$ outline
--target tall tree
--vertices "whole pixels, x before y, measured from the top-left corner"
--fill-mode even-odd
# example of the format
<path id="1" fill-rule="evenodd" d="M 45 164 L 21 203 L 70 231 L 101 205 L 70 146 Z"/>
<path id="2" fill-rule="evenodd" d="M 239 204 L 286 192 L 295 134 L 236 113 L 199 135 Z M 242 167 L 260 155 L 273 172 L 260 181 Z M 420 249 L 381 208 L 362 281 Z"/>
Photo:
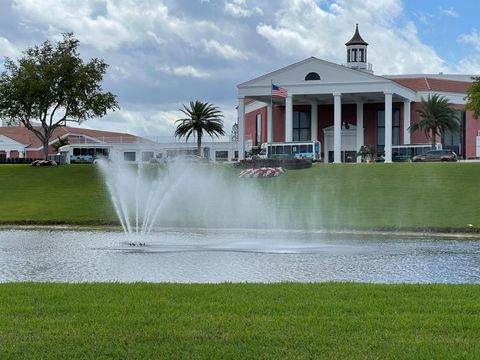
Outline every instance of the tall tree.
<path id="1" fill-rule="evenodd" d="M 201 156 L 201 148 L 202 138 L 206 132 L 210 136 L 216 136 L 225 135 L 223 127 L 223 115 L 218 108 L 207 102 L 202 102 L 198 101 L 193 102 L 191 101 L 188 107 L 183 104 L 183 109 L 178 109 L 187 117 L 176 120 L 177 126 L 175 132 L 175 137 L 186 137 L 186 142 L 192 134 L 197 137 L 197 151 L 199 156 Z"/>
<path id="2" fill-rule="evenodd" d="M 69 122 L 80 123 L 91 118 L 105 116 L 108 110 L 114 110 L 119 108 L 115 97 L 112 93 L 103 91 L 101 84 L 108 65 L 102 60 L 94 58 L 85 64 L 77 51 L 79 42 L 72 33 L 65 33 L 60 41 L 54 44 L 48 40 L 40 45 L 36 45 L 23 52 L 23 56 L 18 59 L 18 63 L 8 58 L 5 59 L 4 70 L 0 76 L 0 117 L 12 123 L 20 123 L 32 132 L 43 144 L 44 159 L 48 157 L 48 146 L 55 129 Z"/>
<path id="3" fill-rule="evenodd" d="M 435 147 L 436 135 L 442 136 L 447 130 L 453 133 L 458 133 L 460 129 L 458 116 L 456 110 L 452 108 L 446 98 L 435 93 L 432 97 L 429 95 L 427 99 L 422 98 L 422 107 L 416 112 L 419 116 L 419 120 L 411 125 L 408 130 L 412 133 L 418 130 L 422 130 L 428 140 L 429 138 L 434 149 Z"/>
<path id="4" fill-rule="evenodd" d="M 480 115 L 480 76 L 475 76 L 471 78 L 474 80 L 474 81 L 469 88 L 467 93 L 465 109 L 473 111 L 473 117 L 477 120 Z"/>

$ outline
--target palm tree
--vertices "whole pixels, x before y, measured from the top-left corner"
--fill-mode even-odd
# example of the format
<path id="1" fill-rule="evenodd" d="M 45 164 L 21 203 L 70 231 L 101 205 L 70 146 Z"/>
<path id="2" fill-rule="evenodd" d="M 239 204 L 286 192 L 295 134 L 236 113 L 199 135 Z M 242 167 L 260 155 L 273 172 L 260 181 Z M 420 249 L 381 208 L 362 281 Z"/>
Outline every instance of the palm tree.
<path id="1" fill-rule="evenodd" d="M 428 96 L 426 101 L 422 96 L 422 108 L 417 111 L 420 119 L 409 127 L 410 134 L 418 130 L 422 130 L 426 137 L 426 138 L 431 140 L 432 148 L 435 148 L 436 135 L 443 135 L 447 130 L 453 133 L 459 133 L 460 129 L 459 121 L 457 113 L 450 105 L 446 98 L 435 93 L 433 96 Z"/>
<path id="2" fill-rule="evenodd" d="M 186 137 L 186 142 L 192 134 L 197 137 L 197 147 L 198 155 L 201 156 L 201 144 L 204 133 L 206 133 L 211 136 L 216 136 L 225 135 L 223 127 L 223 121 L 222 119 L 223 115 L 218 108 L 207 102 L 203 103 L 198 100 L 194 102 L 190 101 L 190 106 L 188 107 L 183 104 L 183 109 L 178 109 L 188 117 L 179 119 L 175 122 L 178 123 L 175 133 L 175 137 Z"/>

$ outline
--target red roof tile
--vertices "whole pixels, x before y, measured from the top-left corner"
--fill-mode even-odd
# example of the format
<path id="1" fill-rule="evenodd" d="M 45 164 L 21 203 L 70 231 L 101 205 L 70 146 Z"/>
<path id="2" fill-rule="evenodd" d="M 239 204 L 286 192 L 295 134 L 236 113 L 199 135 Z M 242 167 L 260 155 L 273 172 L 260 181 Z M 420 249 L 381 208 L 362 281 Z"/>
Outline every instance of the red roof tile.
<path id="1" fill-rule="evenodd" d="M 416 91 L 436 91 L 445 92 L 462 93 L 466 93 L 471 83 L 464 81 L 449 80 L 427 77 L 417 77 L 415 78 L 393 78 L 392 80 L 404 86 Z"/>
<path id="2" fill-rule="evenodd" d="M 138 137 L 127 133 L 121 133 L 106 131 L 95 130 L 65 126 L 64 127 L 60 127 L 54 130 L 51 140 L 52 141 L 67 134 L 78 135 L 84 135 L 96 138 L 118 138 L 131 139 L 132 141 Z M 30 131 L 27 128 L 18 126 L 11 126 L 9 127 L 0 127 L 0 134 L 8 137 L 22 144 L 26 145 L 30 148 L 38 148 L 42 147 L 41 141 Z M 36 127 L 34 128 L 40 129 L 40 127 Z"/>

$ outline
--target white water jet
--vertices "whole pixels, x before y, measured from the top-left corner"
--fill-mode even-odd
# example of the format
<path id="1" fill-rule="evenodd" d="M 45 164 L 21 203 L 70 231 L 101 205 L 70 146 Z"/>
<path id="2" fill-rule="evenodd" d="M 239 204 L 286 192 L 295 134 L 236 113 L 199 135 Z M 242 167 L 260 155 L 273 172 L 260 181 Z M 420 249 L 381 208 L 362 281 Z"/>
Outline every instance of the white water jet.
<path id="1" fill-rule="evenodd" d="M 105 161 L 100 161 L 99 166 L 106 182 L 107 188 L 111 196 L 113 207 L 125 234 L 135 236 L 140 240 L 157 227 L 246 227 L 253 228 L 272 224 L 272 212 L 257 182 L 240 179 L 226 166 L 207 164 L 195 164 L 179 161 L 163 165 L 154 164 L 136 165 Z"/>

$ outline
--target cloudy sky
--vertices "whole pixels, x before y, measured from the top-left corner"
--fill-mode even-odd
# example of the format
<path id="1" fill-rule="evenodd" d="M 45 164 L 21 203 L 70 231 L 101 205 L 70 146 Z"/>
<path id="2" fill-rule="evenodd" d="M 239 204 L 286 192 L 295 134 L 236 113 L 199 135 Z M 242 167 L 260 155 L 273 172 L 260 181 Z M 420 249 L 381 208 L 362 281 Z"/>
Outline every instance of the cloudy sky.
<path id="1" fill-rule="evenodd" d="M 82 126 L 100 129 L 127 132 L 140 135 L 173 135 L 174 121 L 182 116 L 178 110 L 182 104 L 194 100 L 208 101 L 220 107 L 225 116 L 225 129 L 228 134 L 236 117 L 236 85 L 248 80 L 311 56 L 338 63 L 345 62 L 345 43 L 352 37 L 357 22 L 363 38 L 369 43 L 369 59 L 376 74 L 433 73 L 457 73 L 480 74 L 480 26 L 478 19 L 480 0 L 189 0 L 0 0 L 0 68 L 5 56 L 16 58 L 27 48 L 48 39 L 58 40 L 62 32 L 73 32 L 81 43 L 80 51 L 85 60 L 95 57 L 103 58 L 110 66 L 104 81 L 104 88 L 118 95 L 121 110 L 100 119 L 89 120 Z"/>

